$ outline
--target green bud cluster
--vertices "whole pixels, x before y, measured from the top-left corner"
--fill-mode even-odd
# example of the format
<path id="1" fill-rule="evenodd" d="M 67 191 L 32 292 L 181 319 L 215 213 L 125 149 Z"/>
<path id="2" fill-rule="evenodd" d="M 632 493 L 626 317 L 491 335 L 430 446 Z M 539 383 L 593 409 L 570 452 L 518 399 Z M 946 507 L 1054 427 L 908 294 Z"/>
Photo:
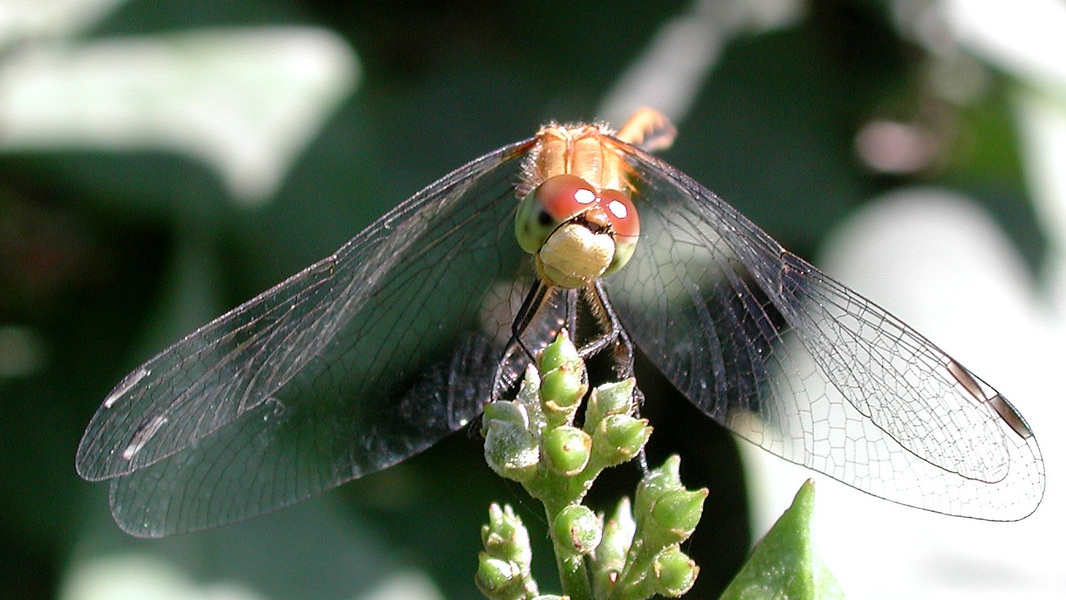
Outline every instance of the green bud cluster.
<path id="1" fill-rule="evenodd" d="M 611 569 L 608 576 L 597 579 L 595 598 L 644 598 L 656 594 L 668 597 L 677 597 L 688 591 L 694 583 L 699 570 L 693 561 L 680 550 L 679 544 L 691 536 L 702 514 L 703 503 L 709 493 L 707 489 L 687 490 L 681 483 L 679 474 L 680 458 L 673 455 L 661 466 L 646 473 L 638 486 L 631 513 L 629 503 L 620 503 L 618 511 L 612 521 L 618 522 L 616 536 L 605 533 L 602 547 L 604 564 L 610 563 Z M 622 566 L 618 559 L 624 549 L 626 562 Z"/>
<path id="2" fill-rule="evenodd" d="M 675 598 L 691 588 L 699 569 L 678 547 L 691 534 L 701 514 L 707 490 L 689 491 L 680 484 L 677 456 L 644 476 L 631 507 L 625 498 L 609 521 L 580 504 L 596 477 L 605 468 L 626 462 L 640 453 L 653 430 L 645 419 L 636 418 L 635 379 L 606 384 L 589 391 L 584 363 L 565 330 L 539 355 L 537 367 L 528 366 L 515 401 L 497 401 L 486 407 L 482 426 L 487 463 L 501 476 L 519 482 L 545 506 L 564 592 L 575 600 L 587 598 L 638 600 L 657 594 Z M 492 600 L 532 599 L 537 595 L 536 586 L 528 576 L 528 534 L 513 531 L 523 526 L 511 510 L 494 507 L 482 535 L 486 550 L 480 557 L 476 584 Z M 584 402 L 582 423 L 575 422 Z"/>
<path id="3" fill-rule="evenodd" d="M 493 502 L 489 511 L 489 523 L 483 526 L 481 532 L 482 540 L 485 550 L 478 555 L 479 563 L 474 582 L 484 595 L 491 600 L 523 600 L 537 596 L 537 586 L 530 573 L 532 554 L 528 533 L 521 521 L 510 506 L 501 507 Z"/>
<path id="4" fill-rule="evenodd" d="M 596 477 L 603 469 L 630 460 L 641 451 L 652 430 L 645 419 L 635 418 L 634 379 L 602 385 L 588 393 L 587 372 L 577 350 L 564 330 L 539 356 L 537 366 L 528 367 L 515 401 L 497 401 L 486 407 L 482 431 L 484 436 L 487 462 L 500 476 L 522 483 L 530 494 L 558 512 L 564 506 L 580 502 Z M 587 393 L 588 398 L 584 421 L 579 427 L 574 421 Z"/>
<path id="5" fill-rule="evenodd" d="M 705 489 L 693 491 L 686 490 L 681 483 L 679 474 L 680 460 L 679 456 L 672 456 L 659 468 L 648 472 L 638 486 L 634 504 L 638 530 L 652 543 L 660 547 L 681 542 L 688 538 L 692 533 L 701 516 L 703 503 L 709 492 Z"/>

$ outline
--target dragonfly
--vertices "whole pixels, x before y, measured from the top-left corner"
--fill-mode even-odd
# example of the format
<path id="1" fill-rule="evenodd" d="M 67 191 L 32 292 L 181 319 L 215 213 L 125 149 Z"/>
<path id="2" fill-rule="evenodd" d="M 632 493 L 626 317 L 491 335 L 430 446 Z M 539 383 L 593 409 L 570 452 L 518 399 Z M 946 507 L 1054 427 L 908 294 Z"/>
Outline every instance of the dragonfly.
<path id="1" fill-rule="evenodd" d="M 208 323 L 135 369 L 112 390 L 89 423 L 77 451 L 76 469 L 85 480 L 110 482 L 110 508 L 119 527 L 138 537 L 158 537 L 222 525 L 268 512 L 405 460 L 477 419 L 486 403 L 511 391 L 534 355 L 565 326 L 583 328 L 582 353 L 605 356 L 625 376 L 636 346 L 678 391 L 710 418 L 763 449 L 883 499 L 939 513 L 989 520 L 1019 520 L 1035 511 L 1046 485 L 1041 452 L 1027 422 L 1000 393 L 902 321 L 792 253 L 708 189 L 651 153 L 670 144 L 676 131 L 664 116 L 644 108 L 615 132 L 605 124 L 545 125 L 533 137 L 497 149 L 458 168 L 396 207 L 324 259 Z"/>

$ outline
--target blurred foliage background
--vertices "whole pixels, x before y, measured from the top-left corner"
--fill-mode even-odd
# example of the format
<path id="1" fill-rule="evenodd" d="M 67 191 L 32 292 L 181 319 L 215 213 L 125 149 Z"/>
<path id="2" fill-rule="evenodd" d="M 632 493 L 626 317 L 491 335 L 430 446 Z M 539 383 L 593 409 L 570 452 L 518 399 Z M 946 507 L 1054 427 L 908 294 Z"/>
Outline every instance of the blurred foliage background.
<path id="1" fill-rule="evenodd" d="M 219 530 L 148 543 L 121 535 L 108 518 L 105 488 L 78 480 L 72 462 L 82 429 L 107 392 L 125 373 L 192 329 L 337 248 L 391 207 L 452 169 L 492 149 L 530 135 L 543 122 L 625 117 L 626 110 L 659 100 L 678 122 L 681 137 L 665 158 L 728 200 L 795 252 L 810 258 L 831 226 L 871 197 L 905 185 L 938 185 L 965 192 L 988 210 L 1037 273 L 1046 245 L 1028 199 L 1008 98 L 1013 80 L 959 49 L 935 21 L 936 2 L 915 0 L 573 2 L 337 2 L 321 0 L 148 0 L 38 3 L 8 0 L 0 3 L 0 550 L 0 599 L 109 597 L 214 598 L 471 597 L 479 528 L 490 500 L 517 503 L 534 527 L 544 527 L 519 490 L 496 481 L 482 462 L 476 436 L 459 434 L 414 460 L 288 510 Z M 730 437 L 681 401 L 665 405 L 654 424 L 672 439 L 651 458 L 688 446 L 686 484 L 712 486 L 707 516 L 721 516 L 694 537 L 691 551 L 704 556 L 698 597 L 713 597 L 739 566 L 751 542 L 739 458 Z"/>

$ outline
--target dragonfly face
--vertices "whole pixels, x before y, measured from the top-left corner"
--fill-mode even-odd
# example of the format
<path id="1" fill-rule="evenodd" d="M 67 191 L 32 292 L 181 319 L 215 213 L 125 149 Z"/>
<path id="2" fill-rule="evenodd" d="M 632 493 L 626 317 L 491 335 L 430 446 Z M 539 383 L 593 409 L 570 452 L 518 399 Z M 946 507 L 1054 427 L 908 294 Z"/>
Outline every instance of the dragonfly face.
<path id="1" fill-rule="evenodd" d="M 553 176 L 538 185 L 519 205 L 516 221 L 516 236 L 522 249 L 535 255 L 538 275 L 550 284 L 570 288 L 582 287 L 603 276 L 614 272 L 623 266 L 632 254 L 639 236 L 639 220 L 632 202 L 621 191 L 612 189 L 597 190 L 580 177 L 568 173 Z"/>
<path id="2" fill-rule="evenodd" d="M 136 369 L 111 392 L 92 419 L 78 448 L 77 471 L 89 480 L 110 480 L 112 512 L 120 526 L 138 536 L 155 537 L 214 526 L 261 514 L 403 460 L 463 426 L 479 414 L 484 403 L 512 386 L 533 354 L 582 311 L 592 316 L 599 334 L 585 340 L 587 354 L 612 349 L 623 372 L 636 344 L 679 391 L 710 417 L 768 451 L 888 500 L 938 512 L 994 520 L 1023 519 L 1040 504 L 1045 470 L 1037 443 L 1023 417 L 994 389 L 898 319 L 794 255 L 700 184 L 640 148 L 660 148 L 673 131 L 660 115 L 646 112 L 613 135 L 601 126 L 546 126 L 536 136 L 471 161 L 394 209 L 326 258 L 197 330 Z"/>
<path id="3" fill-rule="evenodd" d="M 573 127 L 550 125 L 540 130 L 523 166 L 523 177 L 517 187 L 519 194 L 526 193 L 518 208 L 515 225 L 516 237 L 523 250 L 535 255 L 538 275 L 549 284 L 570 288 L 586 286 L 599 277 L 615 272 L 630 259 L 639 236 L 639 217 L 630 197 L 632 189 L 627 165 L 602 127 L 584 125 Z M 658 123 L 645 123 L 649 129 Z"/>

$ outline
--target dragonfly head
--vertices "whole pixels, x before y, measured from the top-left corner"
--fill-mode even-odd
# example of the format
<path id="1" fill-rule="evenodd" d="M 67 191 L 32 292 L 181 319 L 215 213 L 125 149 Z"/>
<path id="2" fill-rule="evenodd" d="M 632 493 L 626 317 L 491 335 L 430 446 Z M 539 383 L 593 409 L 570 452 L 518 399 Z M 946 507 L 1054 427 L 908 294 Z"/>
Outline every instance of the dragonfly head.
<path id="1" fill-rule="evenodd" d="M 550 284 L 569 288 L 582 287 L 598 277 L 611 273 L 624 266 L 632 255 L 639 237 L 639 222 L 635 206 L 626 194 L 618 190 L 597 190 L 580 177 L 567 173 L 551 177 L 541 183 L 521 201 L 516 215 L 515 230 L 519 245 L 537 258 L 538 273 Z"/>

